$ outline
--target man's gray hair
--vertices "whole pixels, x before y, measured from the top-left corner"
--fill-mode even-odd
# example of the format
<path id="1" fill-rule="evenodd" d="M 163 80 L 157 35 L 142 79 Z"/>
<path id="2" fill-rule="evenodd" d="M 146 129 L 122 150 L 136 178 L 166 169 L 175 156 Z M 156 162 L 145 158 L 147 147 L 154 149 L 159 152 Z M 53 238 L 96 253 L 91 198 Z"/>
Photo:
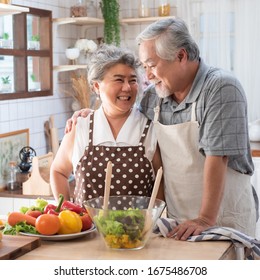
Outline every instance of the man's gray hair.
<path id="1" fill-rule="evenodd" d="M 151 24 L 145 29 L 137 36 L 137 41 L 139 45 L 144 41 L 155 40 L 156 53 L 160 58 L 171 61 L 174 60 L 179 50 L 185 49 L 188 55 L 188 59 L 191 61 L 199 59 L 200 52 L 198 46 L 190 34 L 186 24 L 182 19 L 178 18 L 172 18 L 166 19 L 159 20 Z"/>

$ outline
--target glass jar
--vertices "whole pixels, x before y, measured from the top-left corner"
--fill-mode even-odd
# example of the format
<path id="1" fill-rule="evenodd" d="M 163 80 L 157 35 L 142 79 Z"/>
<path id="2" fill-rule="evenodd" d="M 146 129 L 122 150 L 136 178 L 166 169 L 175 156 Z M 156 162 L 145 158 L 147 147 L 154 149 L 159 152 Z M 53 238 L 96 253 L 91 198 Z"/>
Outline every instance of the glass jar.
<path id="1" fill-rule="evenodd" d="M 91 17 L 96 18 L 97 16 L 97 9 L 95 5 L 94 6 L 94 1 L 90 1 L 88 5 L 87 6 L 87 17 Z"/>
<path id="2" fill-rule="evenodd" d="M 17 173 L 18 171 L 17 166 L 15 161 L 10 161 L 12 162 L 9 162 L 8 174 L 6 175 L 8 176 L 7 181 L 7 190 L 12 191 L 18 190 L 20 187 L 20 185 L 17 180 Z"/>
<path id="3" fill-rule="evenodd" d="M 7 4 L 12 4 L 11 1 L 12 0 L 0 0 L 0 3 Z"/>
<path id="4" fill-rule="evenodd" d="M 70 8 L 71 16 L 72 17 L 86 17 L 87 15 L 87 6 L 85 2 L 85 0 L 77 0 L 76 4 Z"/>
<path id="5" fill-rule="evenodd" d="M 170 5 L 169 1 L 165 0 L 160 0 L 159 6 L 158 9 L 158 16 L 170 16 Z"/>
<path id="6" fill-rule="evenodd" d="M 149 1 L 147 0 L 140 0 L 139 5 L 139 17 L 149 17 L 150 15 Z"/>

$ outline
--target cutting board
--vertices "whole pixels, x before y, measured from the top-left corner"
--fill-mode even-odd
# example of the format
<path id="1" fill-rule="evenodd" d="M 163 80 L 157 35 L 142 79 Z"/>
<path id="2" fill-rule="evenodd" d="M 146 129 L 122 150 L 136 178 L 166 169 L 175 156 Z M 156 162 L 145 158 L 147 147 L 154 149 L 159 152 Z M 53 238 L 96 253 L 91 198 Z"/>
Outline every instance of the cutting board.
<path id="1" fill-rule="evenodd" d="M 33 157 L 32 162 L 32 171 L 27 181 L 23 182 L 22 187 L 24 196 L 25 195 L 44 195 L 48 196 L 52 195 L 52 192 L 50 184 L 50 169 L 53 159 L 53 154 L 54 153 L 50 152 L 48 154 L 37 157 L 37 156 Z"/>
<path id="2" fill-rule="evenodd" d="M 51 120 L 49 120 L 50 126 L 50 130 L 51 144 L 53 155 L 55 156 L 58 150 L 59 146 L 58 130 L 55 126 L 54 117 L 52 114 L 49 119 Z"/>
<path id="3" fill-rule="evenodd" d="M 2 239 L 0 242 L 0 260 L 11 260 L 15 259 L 40 246 L 41 244 L 40 238 L 36 237 L 24 236 L 17 236 L 3 235 Z"/>

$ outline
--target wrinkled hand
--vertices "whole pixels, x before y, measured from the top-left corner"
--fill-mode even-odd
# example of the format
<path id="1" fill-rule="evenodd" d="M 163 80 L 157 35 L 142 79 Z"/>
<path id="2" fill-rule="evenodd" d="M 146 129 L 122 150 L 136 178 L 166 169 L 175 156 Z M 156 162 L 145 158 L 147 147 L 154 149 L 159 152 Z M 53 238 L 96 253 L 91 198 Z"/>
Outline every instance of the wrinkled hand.
<path id="1" fill-rule="evenodd" d="M 84 118 L 88 116 L 93 110 L 88 108 L 85 108 L 74 112 L 71 118 L 67 120 L 65 128 L 65 133 L 67 133 L 71 131 L 73 123 L 75 126 L 77 122 L 77 118 L 80 117 L 84 117 Z"/>
<path id="2" fill-rule="evenodd" d="M 172 231 L 167 234 L 167 237 L 173 237 L 177 240 L 183 240 L 183 241 L 187 240 L 188 237 L 194 235 L 198 235 L 203 231 L 212 226 L 211 224 L 201 218 L 195 218 L 197 219 L 189 220 L 188 220 L 182 223 L 175 227 Z"/>

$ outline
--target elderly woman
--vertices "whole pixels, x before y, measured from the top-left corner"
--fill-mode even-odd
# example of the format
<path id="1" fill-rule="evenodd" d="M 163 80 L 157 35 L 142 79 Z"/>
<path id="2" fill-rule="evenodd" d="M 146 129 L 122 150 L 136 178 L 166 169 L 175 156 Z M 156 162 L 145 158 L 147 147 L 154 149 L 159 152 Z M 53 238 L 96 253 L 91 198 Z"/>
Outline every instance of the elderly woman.
<path id="1" fill-rule="evenodd" d="M 103 195 L 107 162 L 111 160 L 113 168 L 110 195 L 139 195 L 150 196 L 155 174 L 162 164 L 152 123 L 134 107 L 140 83 L 139 72 L 139 64 L 135 56 L 129 51 L 113 46 L 103 45 L 91 55 L 88 64 L 88 81 L 91 87 L 100 98 L 102 102 L 100 108 L 86 118 L 79 118 L 76 125 L 74 125 L 71 131 L 65 135 L 51 167 L 51 185 L 55 200 L 61 192 L 66 200 L 70 198 L 68 178 L 73 170 L 75 175 L 76 185 L 74 194 L 75 202 L 81 204 L 86 200 Z M 163 199 L 162 181 L 157 197 Z"/>

